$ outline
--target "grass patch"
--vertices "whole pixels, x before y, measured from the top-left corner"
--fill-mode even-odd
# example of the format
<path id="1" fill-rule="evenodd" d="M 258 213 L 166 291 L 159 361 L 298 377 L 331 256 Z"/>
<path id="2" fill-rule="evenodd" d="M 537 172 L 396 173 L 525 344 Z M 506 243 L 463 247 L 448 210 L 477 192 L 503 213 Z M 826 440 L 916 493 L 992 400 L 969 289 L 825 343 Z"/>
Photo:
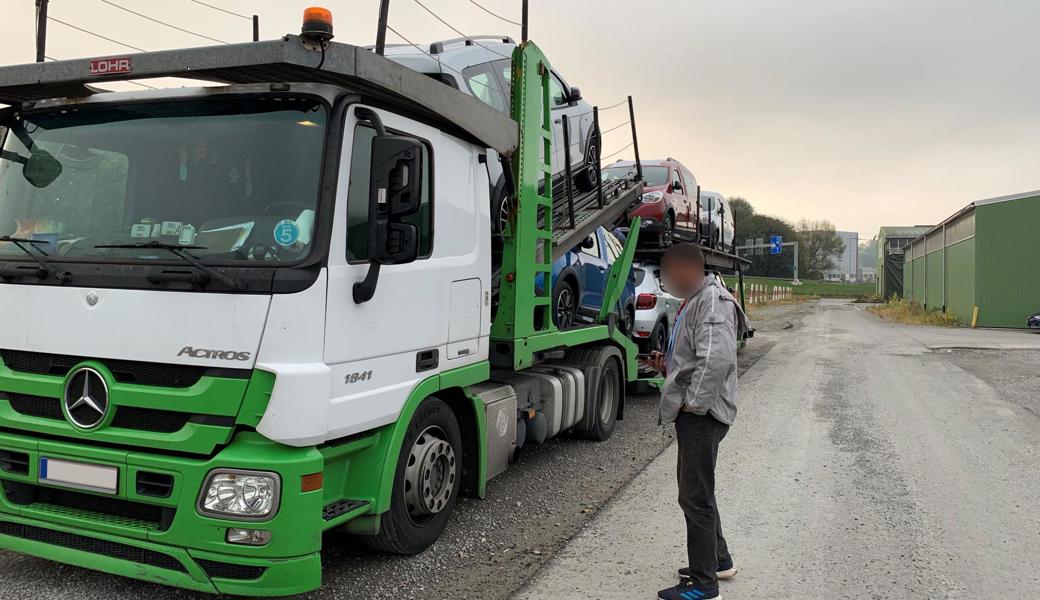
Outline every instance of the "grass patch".
<path id="1" fill-rule="evenodd" d="M 959 321 L 954 315 L 940 311 L 928 311 L 919 305 L 900 298 L 893 298 L 883 304 L 869 307 L 868 310 L 879 317 L 899 323 L 906 324 L 952 327 L 959 325 Z"/>
<path id="2" fill-rule="evenodd" d="M 759 285 L 791 287 L 795 296 L 809 296 L 823 298 L 857 298 L 874 296 L 876 288 L 874 283 L 852 283 L 803 280 L 801 285 L 793 286 L 790 280 L 756 277 L 744 277 L 746 285 L 754 284 Z"/>

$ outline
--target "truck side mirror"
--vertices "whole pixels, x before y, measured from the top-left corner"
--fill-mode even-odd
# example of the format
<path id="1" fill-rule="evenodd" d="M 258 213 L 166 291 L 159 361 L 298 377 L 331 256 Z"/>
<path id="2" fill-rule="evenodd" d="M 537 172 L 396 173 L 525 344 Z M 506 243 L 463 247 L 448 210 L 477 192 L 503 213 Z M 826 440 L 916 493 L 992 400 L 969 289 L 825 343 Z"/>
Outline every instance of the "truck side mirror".
<path id="1" fill-rule="evenodd" d="M 679 182 L 674 182 L 672 188 L 673 186 L 673 192 L 676 192 L 681 193 L 683 190 L 682 184 Z"/>
<path id="2" fill-rule="evenodd" d="M 372 260 L 384 264 L 402 264 L 416 261 L 419 251 L 419 230 L 416 225 L 405 222 L 406 218 L 416 214 L 421 210 L 421 202 L 423 175 L 422 170 L 422 143 L 412 138 L 393 135 L 379 135 L 374 138 L 372 144 L 372 160 L 369 199 L 369 255 Z"/>
<path id="3" fill-rule="evenodd" d="M 582 100 L 583 96 L 579 88 L 575 87 L 570 88 L 569 104 L 575 104 Z"/>
<path id="4" fill-rule="evenodd" d="M 591 235 L 587 237 L 582 241 L 581 247 L 585 249 L 590 249 L 594 247 L 595 243 L 594 239 Z"/>
<path id="5" fill-rule="evenodd" d="M 363 304 L 374 297 L 382 264 L 402 264 L 412 262 L 418 258 L 420 234 L 417 226 L 404 220 L 421 210 L 423 177 L 422 144 L 413 138 L 388 134 L 376 111 L 360 106 L 355 111 L 357 118 L 372 124 L 377 133 L 372 142 L 369 198 L 368 241 L 369 269 L 364 279 L 353 285 L 353 299 L 356 304 Z"/>

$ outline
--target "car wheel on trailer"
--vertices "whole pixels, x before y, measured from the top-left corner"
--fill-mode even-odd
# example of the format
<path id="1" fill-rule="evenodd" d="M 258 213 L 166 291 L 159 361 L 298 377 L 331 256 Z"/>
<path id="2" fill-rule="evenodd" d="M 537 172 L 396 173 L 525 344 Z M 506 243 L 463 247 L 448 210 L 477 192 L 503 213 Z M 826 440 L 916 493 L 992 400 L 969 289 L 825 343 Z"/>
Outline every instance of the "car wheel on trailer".
<path id="1" fill-rule="evenodd" d="M 664 353 L 667 348 L 668 339 L 667 326 L 663 320 L 657 323 L 652 332 L 649 339 L 648 346 L 649 351 L 654 352 L 659 352 Z"/>
<path id="2" fill-rule="evenodd" d="M 461 481 L 462 453 L 460 428 L 452 410 L 445 402 L 431 396 L 420 404 L 408 427 L 398 460 L 389 511 L 382 515 L 379 534 L 364 541 L 374 549 L 389 553 L 407 555 L 422 552 L 436 541 L 444 529 L 456 504 Z"/>
<path id="3" fill-rule="evenodd" d="M 672 245 L 674 241 L 675 220 L 671 213 L 666 213 L 666 214 L 661 235 L 661 247 L 668 247 Z"/>
<path id="4" fill-rule="evenodd" d="M 583 192 L 589 192 L 597 188 L 597 176 L 596 161 L 598 160 L 596 136 L 591 136 L 587 146 L 586 152 L 585 167 L 581 175 L 577 178 L 576 183 L 579 190 Z"/>
<path id="5" fill-rule="evenodd" d="M 622 310 L 621 317 L 620 328 L 625 335 L 630 336 L 634 332 L 635 310 L 630 304 Z"/>
<path id="6" fill-rule="evenodd" d="M 573 327 L 576 319 L 578 304 L 577 292 L 573 285 L 568 280 L 560 279 L 557 283 L 554 289 L 552 299 L 552 307 L 554 323 L 558 329 L 563 330 Z"/>

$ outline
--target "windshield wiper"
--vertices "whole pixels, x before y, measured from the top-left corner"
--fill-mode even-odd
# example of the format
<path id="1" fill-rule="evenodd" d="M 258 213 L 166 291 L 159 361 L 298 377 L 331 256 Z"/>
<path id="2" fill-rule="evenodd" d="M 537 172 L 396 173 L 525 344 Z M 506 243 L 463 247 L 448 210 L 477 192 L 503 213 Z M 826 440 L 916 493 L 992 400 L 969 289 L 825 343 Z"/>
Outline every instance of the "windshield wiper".
<path id="1" fill-rule="evenodd" d="M 168 244 L 156 241 L 147 241 L 149 242 L 118 244 L 110 244 L 94 245 L 95 249 L 151 249 L 164 250 L 180 258 L 206 275 L 235 290 L 242 291 L 247 289 L 247 283 L 243 280 L 226 275 L 215 269 L 204 264 L 186 250 L 204 250 L 206 247 Z M 201 287 L 205 287 L 206 281 L 200 281 Z"/>
<path id="2" fill-rule="evenodd" d="M 54 276 L 58 282 L 63 284 L 71 281 L 71 274 L 67 272 L 61 272 L 51 264 L 42 250 L 37 253 L 32 251 L 35 244 L 48 244 L 53 242 L 42 240 L 5 236 L 1 236 L 0 242 L 8 242 L 16 246 L 26 254 L 44 270 L 36 276 L 40 279 L 45 279 L 48 274 Z M 21 244 L 29 244 L 29 247 L 24 246 Z"/>

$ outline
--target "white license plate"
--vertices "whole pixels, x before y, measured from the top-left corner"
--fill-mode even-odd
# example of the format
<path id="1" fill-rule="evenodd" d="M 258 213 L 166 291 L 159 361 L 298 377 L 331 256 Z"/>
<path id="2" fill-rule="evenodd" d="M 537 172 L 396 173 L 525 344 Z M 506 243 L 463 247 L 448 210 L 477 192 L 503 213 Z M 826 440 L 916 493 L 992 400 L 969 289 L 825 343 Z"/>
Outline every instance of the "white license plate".
<path id="1" fill-rule="evenodd" d="M 118 487 L 118 468 L 40 457 L 39 481 L 43 483 L 112 494 L 116 494 Z"/>

